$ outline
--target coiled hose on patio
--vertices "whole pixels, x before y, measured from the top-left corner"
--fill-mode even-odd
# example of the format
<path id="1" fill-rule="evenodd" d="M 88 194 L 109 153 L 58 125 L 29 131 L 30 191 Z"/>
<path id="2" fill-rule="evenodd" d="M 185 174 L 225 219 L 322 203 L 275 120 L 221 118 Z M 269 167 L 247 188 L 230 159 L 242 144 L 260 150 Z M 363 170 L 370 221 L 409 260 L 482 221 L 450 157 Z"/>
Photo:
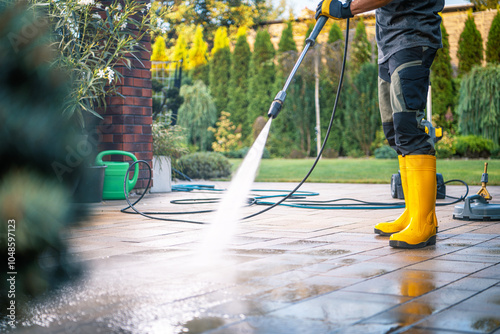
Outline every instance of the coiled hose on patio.
<path id="1" fill-rule="evenodd" d="M 320 195 L 316 192 L 304 191 L 295 190 L 291 196 L 289 190 L 263 189 L 252 189 L 251 192 L 262 193 L 275 193 L 271 195 L 258 195 L 248 198 L 247 202 L 247 206 L 260 205 L 268 206 L 268 209 L 279 205 L 294 208 L 329 210 L 366 210 L 397 209 L 406 207 L 404 202 L 391 203 L 381 202 L 370 202 L 352 198 L 343 198 L 321 201 L 307 200 L 304 198 Z M 146 165 L 149 173 L 148 182 L 144 190 L 137 200 L 131 203 L 126 187 L 126 182 L 124 182 L 124 190 L 128 206 L 122 209 L 121 212 L 129 214 L 138 214 L 151 219 L 166 221 L 191 223 L 198 224 L 208 224 L 209 222 L 161 217 L 158 216 L 197 214 L 209 213 L 215 211 L 215 209 L 175 212 L 176 211 L 167 212 L 151 211 L 145 212 L 141 212 L 134 206 L 140 202 L 147 192 L 150 186 L 152 173 L 151 172 L 151 167 L 145 160 L 139 160 L 134 162 L 130 165 L 126 175 L 134 169 L 135 164 L 142 163 Z M 226 189 L 220 189 L 210 185 L 192 184 L 194 185 L 176 185 L 172 187 L 173 191 L 183 192 L 200 191 L 222 193 Z M 220 197 L 213 198 L 172 200 L 170 203 L 180 205 L 198 205 L 219 203 Z M 462 183 L 466 189 L 464 196 L 457 197 L 446 195 L 447 198 L 453 199 L 453 201 L 444 203 L 436 203 L 436 206 L 443 206 L 452 205 L 464 200 L 467 196 L 469 192 L 469 185 L 463 180 L 454 179 L 444 182 L 444 184 L 455 182 Z M 267 211 L 262 209 L 261 211 L 243 218 L 243 220 L 251 218 Z M 272 201 L 273 197 L 275 199 L 280 198 L 280 201 Z M 338 202 L 351 202 L 349 203 L 340 203 Z"/>

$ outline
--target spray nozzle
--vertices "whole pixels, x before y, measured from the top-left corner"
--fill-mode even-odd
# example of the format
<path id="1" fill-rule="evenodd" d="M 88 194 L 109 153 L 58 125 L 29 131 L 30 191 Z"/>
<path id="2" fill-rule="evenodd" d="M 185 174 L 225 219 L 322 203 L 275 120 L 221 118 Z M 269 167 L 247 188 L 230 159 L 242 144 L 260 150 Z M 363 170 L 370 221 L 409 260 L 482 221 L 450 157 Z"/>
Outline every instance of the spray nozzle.
<path id="1" fill-rule="evenodd" d="M 286 97 L 286 92 L 282 91 L 280 91 L 276 96 L 270 107 L 270 108 L 268 112 L 268 117 L 276 118 L 279 113 L 280 112 Z"/>

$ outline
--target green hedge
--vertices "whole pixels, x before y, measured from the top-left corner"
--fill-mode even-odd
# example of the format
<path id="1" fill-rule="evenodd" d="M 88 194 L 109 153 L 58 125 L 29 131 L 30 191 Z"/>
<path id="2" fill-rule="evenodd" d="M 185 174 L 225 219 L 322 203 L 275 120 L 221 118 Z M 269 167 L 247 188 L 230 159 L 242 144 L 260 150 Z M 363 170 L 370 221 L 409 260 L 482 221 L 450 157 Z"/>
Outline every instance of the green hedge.
<path id="1" fill-rule="evenodd" d="M 462 157 L 475 158 L 486 158 L 490 157 L 491 153 L 494 149 L 495 145 L 492 140 L 483 138 L 479 136 L 471 135 L 465 136 L 457 136 L 454 141 L 453 146 L 456 152 L 456 154 Z"/>
<path id="2" fill-rule="evenodd" d="M 397 152 L 389 146 L 385 145 L 384 145 L 374 150 L 376 151 L 374 151 L 375 158 L 380 159 L 396 159 L 398 156 Z"/>
<path id="3" fill-rule="evenodd" d="M 227 158 L 220 153 L 210 152 L 199 152 L 183 156 L 178 160 L 181 171 L 192 179 L 207 179 L 227 177 L 231 175 L 231 164 Z"/>

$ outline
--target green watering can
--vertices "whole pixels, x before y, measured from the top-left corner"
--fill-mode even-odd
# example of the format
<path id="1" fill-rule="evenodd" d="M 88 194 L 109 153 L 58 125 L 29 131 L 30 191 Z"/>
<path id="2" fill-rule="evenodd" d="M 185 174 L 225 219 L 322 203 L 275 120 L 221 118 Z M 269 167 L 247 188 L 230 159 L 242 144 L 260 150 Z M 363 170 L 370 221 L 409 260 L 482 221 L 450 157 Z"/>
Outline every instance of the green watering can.
<path id="1" fill-rule="evenodd" d="M 124 187 L 124 183 L 126 179 L 126 189 L 127 193 L 133 189 L 138 179 L 139 169 L 138 163 L 135 166 L 134 173 L 132 179 L 129 179 L 126 174 L 130 164 L 126 162 L 103 161 L 102 158 L 107 155 L 122 155 L 130 157 L 133 161 L 137 161 L 137 159 L 132 153 L 118 150 L 101 151 L 97 156 L 95 162 L 96 166 L 106 166 L 103 190 L 103 199 L 125 199 Z"/>

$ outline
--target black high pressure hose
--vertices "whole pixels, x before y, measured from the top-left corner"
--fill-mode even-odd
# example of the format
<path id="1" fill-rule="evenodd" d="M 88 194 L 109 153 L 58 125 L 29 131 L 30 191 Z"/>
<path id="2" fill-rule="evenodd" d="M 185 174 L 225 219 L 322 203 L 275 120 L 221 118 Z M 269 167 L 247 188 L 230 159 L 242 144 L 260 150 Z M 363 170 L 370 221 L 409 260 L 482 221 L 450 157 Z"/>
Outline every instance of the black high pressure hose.
<path id="1" fill-rule="evenodd" d="M 294 207 L 302 207 L 324 209 L 371 209 L 383 207 L 388 208 L 402 208 L 405 204 L 396 204 L 365 202 L 353 199 L 341 199 L 326 201 L 295 201 L 294 204 L 283 204 L 283 202 L 292 197 L 305 182 L 314 170 L 323 152 L 332 129 L 337 108 L 344 76 L 349 38 L 349 17 L 346 20 L 346 28 L 344 52 L 339 82 L 335 100 L 328 128 L 320 150 L 309 171 L 299 184 L 285 196 L 275 203 L 265 202 L 260 199 L 268 197 L 254 198 L 249 204 L 269 205 L 268 207 L 260 211 L 242 218 L 244 220 L 254 217 L 270 210 L 279 205 L 284 205 Z M 144 191 L 134 203 L 131 203 L 126 188 L 127 176 L 125 179 L 124 186 L 124 190 L 128 207 L 122 209 L 121 213 L 138 214 L 151 219 L 167 221 L 182 222 L 200 224 L 208 224 L 205 222 L 157 217 L 152 215 L 192 214 L 213 212 L 215 210 L 208 210 L 185 212 L 141 212 L 134 207 L 144 196 L 149 188 L 151 180 L 151 167 L 145 160 L 138 160 L 130 165 L 126 175 L 130 172 L 136 163 L 143 163 L 147 166 L 149 173 L 149 177 L 147 185 Z M 286 97 L 286 91 L 294 75 L 308 50 L 314 43 L 319 33 L 327 21 L 327 17 L 321 16 L 318 20 L 311 34 L 306 41 L 306 45 L 303 51 L 295 65 L 282 91 L 279 92 L 272 103 L 267 116 L 275 118 L 279 113 Z M 463 200 L 469 192 L 468 186 L 463 180 L 450 180 L 444 183 L 454 182 L 454 181 L 463 183 L 467 187 L 466 195 L 461 197 L 450 203 L 438 203 L 437 206 L 451 205 Z M 358 202 L 362 204 L 340 205 L 331 203 L 342 200 L 349 200 Z M 203 202 L 212 202 L 217 201 L 217 199 L 204 199 Z M 131 208 L 134 212 L 126 211 Z M 451 198 L 455 197 L 447 196 Z"/>
<path id="2" fill-rule="evenodd" d="M 347 18 L 346 23 L 345 46 L 340 77 L 333 110 L 325 137 L 319 153 L 312 166 L 309 171 L 303 179 L 291 192 L 276 203 L 267 208 L 256 213 L 245 217 L 242 219 L 249 219 L 265 212 L 279 205 L 292 196 L 303 184 L 308 178 L 316 166 L 320 158 L 325 147 L 331 131 L 339 99 L 344 76 L 348 45 L 349 33 L 349 18 Z M 282 91 L 280 91 L 271 105 L 268 116 L 275 118 L 279 112 L 286 96 L 286 90 L 292 78 L 299 66 L 308 50 L 314 43 L 318 35 L 328 19 L 326 16 L 320 16 L 317 21 L 315 27 L 306 41 L 306 46 L 299 59 L 296 63 Z M 132 213 L 126 210 L 130 208 L 138 214 L 152 219 L 203 224 L 202 222 L 162 218 L 151 216 L 153 214 L 174 214 L 172 213 L 164 213 L 158 212 L 144 213 L 137 210 L 134 206 L 143 198 L 149 187 L 151 179 L 151 166 L 145 161 L 139 160 L 131 164 L 128 170 L 137 163 L 142 163 L 146 164 L 150 174 L 146 189 L 134 203 L 131 203 L 125 187 L 126 200 L 129 206 L 120 211 L 124 213 Z M 124 180 L 126 184 L 127 176 Z M 205 211 L 191 213 L 201 213 Z"/>
<path id="3" fill-rule="evenodd" d="M 306 175 L 303 179 L 288 195 L 284 197 L 279 201 L 269 207 L 254 214 L 245 217 L 242 219 L 248 219 L 265 212 L 279 205 L 292 196 L 305 182 L 311 174 L 319 161 L 326 145 L 332 128 L 337 108 L 344 77 L 345 68 L 348 48 L 349 38 L 349 25 L 350 21 L 348 17 L 346 20 L 346 25 L 345 42 L 343 58 L 341 70 L 338 87 L 334 104 L 328 128 L 320 150 L 310 169 Z M 327 16 L 320 16 L 317 22 L 317 26 L 321 26 L 320 31 L 327 20 Z M 277 116 L 274 114 L 273 118 Z M 308 40 L 311 38 L 309 36 Z"/>

